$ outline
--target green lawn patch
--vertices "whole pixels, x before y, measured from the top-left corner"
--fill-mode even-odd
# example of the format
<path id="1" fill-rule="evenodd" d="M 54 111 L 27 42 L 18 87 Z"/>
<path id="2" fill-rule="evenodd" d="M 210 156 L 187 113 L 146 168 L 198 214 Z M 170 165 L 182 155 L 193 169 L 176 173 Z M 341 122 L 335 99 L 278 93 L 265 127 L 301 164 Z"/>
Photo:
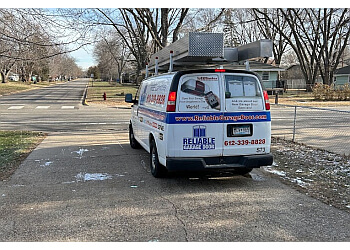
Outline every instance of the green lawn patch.
<path id="1" fill-rule="evenodd" d="M 33 89 L 41 88 L 52 84 L 54 83 L 44 82 L 40 82 L 36 84 L 31 83 L 15 82 L 9 82 L 5 83 L 0 83 L 0 95 L 7 95 L 16 93 Z"/>
<path id="2" fill-rule="evenodd" d="M 20 83 L 15 83 L 9 82 L 7 83 L 0 83 L 0 95 L 5 95 L 13 93 L 15 93 L 28 90 L 33 89 L 32 85 Z"/>
<path id="3" fill-rule="evenodd" d="M 18 167 L 21 163 L 36 147 L 46 136 L 46 134 L 40 132 L 20 131 L 0 131 L 0 180 L 3 180 L 9 177 Z"/>
<path id="4" fill-rule="evenodd" d="M 90 81 L 87 94 L 87 99 L 85 100 L 89 103 L 97 103 L 104 102 L 107 104 L 117 104 L 124 103 L 125 95 L 125 94 L 130 93 L 134 96 L 138 88 L 138 86 L 129 84 L 123 84 L 104 82 L 93 82 L 93 83 Z M 104 101 L 103 96 L 104 93 L 106 93 L 107 99 L 108 100 Z"/>

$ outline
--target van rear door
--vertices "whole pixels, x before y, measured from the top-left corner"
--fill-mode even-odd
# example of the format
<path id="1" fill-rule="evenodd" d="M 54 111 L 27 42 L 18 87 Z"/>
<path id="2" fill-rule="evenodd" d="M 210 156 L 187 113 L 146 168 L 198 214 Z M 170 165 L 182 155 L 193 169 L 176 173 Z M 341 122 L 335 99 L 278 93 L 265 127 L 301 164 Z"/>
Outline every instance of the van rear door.
<path id="1" fill-rule="evenodd" d="M 225 89 L 224 106 L 225 112 L 224 110 L 223 156 L 241 155 L 264 154 L 270 152 L 270 136 L 271 138 L 270 112 L 265 109 L 265 105 L 262 87 L 259 80 L 255 75 L 239 73 L 227 73 L 223 75 L 223 81 Z"/>
<path id="2" fill-rule="evenodd" d="M 173 139 L 172 143 L 168 144 L 169 157 L 202 157 L 221 156 L 222 152 L 223 138 L 222 134 L 223 130 L 223 116 L 221 99 L 223 101 L 224 90 L 221 84 L 220 73 L 200 73 L 184 74 L 179 80 L 177 91 L 177 110 L 173 113 L 169 113 L 169 134 Z"/>

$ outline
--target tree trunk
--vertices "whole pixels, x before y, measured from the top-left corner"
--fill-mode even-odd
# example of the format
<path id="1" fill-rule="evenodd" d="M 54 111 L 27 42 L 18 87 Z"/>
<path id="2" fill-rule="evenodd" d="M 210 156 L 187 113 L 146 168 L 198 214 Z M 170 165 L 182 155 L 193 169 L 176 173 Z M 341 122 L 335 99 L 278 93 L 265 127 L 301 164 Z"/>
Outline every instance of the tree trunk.
<path id="1" fill-rule="evenodd" d="M 118 76 L 120 80 L 120 84 L 123 84 L 122 72 L 118 72 Z"/>
<path id="2" fill-rule="evenodd" d="M 167 45 L 167 41 L 169 25 L 168 20 L 169 9 L 167 8 L 162 8 L 161 11 L 161 45 L 162 47 L 166 47 Z"/>
<path id="3" fill-rule="evenodd" d="M 6 83 L 7 82 L 10 71 L 10 69 L 4 69 L 6 70 L 2 70 L 1 73 L 2 83 Z"/>
<path id="4" fill-rule="evenodd" d="M 1 81 L 2 83 L 6 83 L 6 80 L 5 75 L 2 71 L 0 72 L 1 76 Z"/>

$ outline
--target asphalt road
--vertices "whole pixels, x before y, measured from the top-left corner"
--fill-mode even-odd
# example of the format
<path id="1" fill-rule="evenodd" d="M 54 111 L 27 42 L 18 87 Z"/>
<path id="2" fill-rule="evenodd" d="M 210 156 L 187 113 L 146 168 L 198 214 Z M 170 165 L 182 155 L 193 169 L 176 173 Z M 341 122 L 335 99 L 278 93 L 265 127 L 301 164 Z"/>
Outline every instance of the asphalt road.
<path id="1" fill-rule="evenodd" d="M 82 105 L 82 99 L 84 91 L 88 82 L 88 78 L 80 80 L 51 86 L 44 88 L 7 96 L 0 97 L 0 130 L 26 130 L 48 132 L 83 131 L 92 130 L 117 130 L 126 129 L 125 124 L 128 124 L 130 116 L 130 109 L 125 109 L 112 107 L 90 106 Z"/>
<path id="2" fill-rule="evenodd" d="M 49 136 L 42 142 L 22 164 L 10 179 L 0 183 L 0 241 L 116 241 L 200 242 L 205 241 L 243 242 L 258 241 L 348 241 L 350 237 L 350 214 L 320 202 L 289 187 L 260 170 L 255 170 L 248 176 L 238 176 L 226 173 L 219 174 L 175 174 L 163 179 L 153 178 L 148 168 L 149 155 L 143 150 L 134 150 L 128 145 L 127 124 L 129 110 L 87 106 L 79 106 L 79 99 L 69 104 L 78 108 L 63 110 L 59 108 L 48 118 L 53 110 L 43 109 L 41 114 L 35 109 L 5 109 L 6 112 L 19 111 L 13 121 L 17 122 L 14 128 L 20 128 L 25 125 L 18 122 L 28 120 L 27 128 L 41 128 L 49 132 Z M 11 127 L 10 115 L 3 116 L 2 108 L 1 126 Z M 45 123 L 35 124 L 36 119 L 43 119 L 47 121 L 67 121 L 67 123 Z M 76 82 L 77 89 L 84 86 L 84 82 Z M 50 102 L 46 102 L 42 105 L 49 106 Z M 107 123 L 97 125 L 92 122 Z"/>

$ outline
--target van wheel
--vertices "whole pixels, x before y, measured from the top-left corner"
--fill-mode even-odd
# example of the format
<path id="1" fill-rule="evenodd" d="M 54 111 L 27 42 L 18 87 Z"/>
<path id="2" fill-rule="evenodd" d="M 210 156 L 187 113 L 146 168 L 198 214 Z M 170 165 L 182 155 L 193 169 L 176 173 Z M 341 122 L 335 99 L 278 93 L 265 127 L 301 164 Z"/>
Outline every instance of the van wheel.
<path id="1" fill-rule="evenodd" d="M 244 175 L 249 173 L 254 169 L 250 168 L 246 168 L 244 167 L 242 168 L 235 168 L 235 172 L 240 175 Z"/>
<path id="2" fill-rule="evenodd" d="M 152 140 L 150 144 L 150 167 L 152 175 L 157 178 L 160 178 L 165 176 L 167 171 L 166 171 L 165 167 L 160 164 L 158 156 L 157 148 L 154 140 Z"/>
<path id="3" fill-rule="evenodd" d="M 129 128 L 129 140 L 131 148 L 136 149 L 141 148 L 140 144 L 137 141 L 134 136 L 132 125 L 130 123 Z"/>

